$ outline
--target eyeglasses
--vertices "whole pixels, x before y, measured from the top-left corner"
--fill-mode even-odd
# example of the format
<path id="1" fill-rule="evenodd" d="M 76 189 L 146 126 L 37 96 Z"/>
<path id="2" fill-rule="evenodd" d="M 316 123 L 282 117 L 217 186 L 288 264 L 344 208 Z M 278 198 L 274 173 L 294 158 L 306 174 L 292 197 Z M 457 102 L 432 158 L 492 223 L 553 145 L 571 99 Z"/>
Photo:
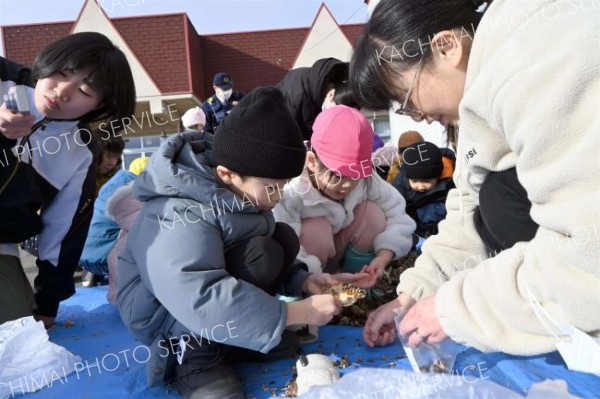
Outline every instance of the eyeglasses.
<path id="1" fill-rule="evenodd" d="M 407 91 L 404 101 L 400 107 L 394 112 L 399 115 L 403 115 L 418 119 L 423 119 L 423 112 L 419 110 L 407 108 L 408 104 L 410 98 L 418 76 L 423 63 L 423 55 L 418 63 L 416 71 L 411 83 Z"/>

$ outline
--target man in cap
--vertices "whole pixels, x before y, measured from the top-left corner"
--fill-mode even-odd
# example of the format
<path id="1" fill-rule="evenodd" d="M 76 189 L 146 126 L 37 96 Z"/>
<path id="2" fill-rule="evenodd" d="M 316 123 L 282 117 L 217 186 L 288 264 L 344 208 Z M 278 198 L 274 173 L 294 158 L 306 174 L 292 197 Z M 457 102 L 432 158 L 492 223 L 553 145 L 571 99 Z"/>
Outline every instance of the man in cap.
<path id="1" fill-rule="evenodd" d="M 206 124 L 204 130 L 214 134 L 221 121 L 230 113 L 233 108 L 244 96 L 244 94 L 238 91 L 233 92 L 233 80 L 229 74 L 222 72 L 215 75 L 213 81 L 213 87 L 215 94 L 208 98 L 203 104 L 202 108 L 206 116 Z"/>

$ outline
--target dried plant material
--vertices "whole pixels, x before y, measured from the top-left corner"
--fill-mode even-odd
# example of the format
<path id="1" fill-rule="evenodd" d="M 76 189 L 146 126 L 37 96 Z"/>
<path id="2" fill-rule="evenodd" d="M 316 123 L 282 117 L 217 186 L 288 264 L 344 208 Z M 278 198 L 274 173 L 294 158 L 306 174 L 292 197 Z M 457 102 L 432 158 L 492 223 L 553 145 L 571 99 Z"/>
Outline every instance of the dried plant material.
<path id="1" fill-rule="evenodd" d="M 360 299 L 365 298 L 366 294 L 365 290 L 351 285 L 346 283 L 343 283 L 338 285 L 330 287 L 329 292 L 336 298 L 341 302 L 343 307 L 347 307 L 352 305 Z"/>
<path id="2" fill-rule="evenodd" d="M 397 298 L 396 288 L 399 282 L 399 277 L 402 272 L 407 269 L 413 267 L 417 256 L 412 253 L 401 259 L 393 262 L 386 268 L 383 276 L 374 286 L 375 290 L 368 290 L 366 297 L 349 307 L 345 307 L 339 315 L 335 316 L 330 324 L 339 325 L 347 325 L 361 327 L 365 325 L 368 314 L 372 311 L 396 298 Z M 376 292 L 384 295 L 381 296 L 372 294 Z"/>
<path id="3" fill-rule="evenodd" d="M 292 398 L 293 398 L 297 397 L 298 387 L 297 388 L 296 378 L 292 378 L 288 383 L 284 389 L 285 389 L 285 397 Z"/>
<path id="4" fill-rule="evenodd" d="M 443 373 L 449 373 L 449 370 L 445 363 L 440 359 L 439 359 L 430 366 L 428 371 L 431 373 L 438 373 L 436 374 Z"/>

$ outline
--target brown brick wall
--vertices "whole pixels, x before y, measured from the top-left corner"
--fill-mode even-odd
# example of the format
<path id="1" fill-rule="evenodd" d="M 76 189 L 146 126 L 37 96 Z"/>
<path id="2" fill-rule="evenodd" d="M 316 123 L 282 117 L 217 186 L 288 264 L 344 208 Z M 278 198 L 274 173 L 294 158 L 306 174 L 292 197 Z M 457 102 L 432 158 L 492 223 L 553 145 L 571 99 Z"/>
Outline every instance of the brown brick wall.
<path id="1" fill-rule="evenodd" d="M 232 77 L 235 83 L 235 89 L 247 93 L 257 86 L 274 85 L 279 82 L 292 66 L 299 48 L 308 32 L 308 28 L 239 33 L 223 35 L 212 35 L 202 36 L 202 46 L 204 73 L 204 88 L 207 97 L 213 93 L 212 84 L 213 76 L 219 72 L 228 72 Z"/>
<path id="2" fill-rule="evenodd" d="M 184 14 L 176 14 L 174 15 L 167 15 L 131 18 L 114 19 L 113 23 L 122 35 L 155 82 L 162 93 L 183 92 L 190 92 L 188 80 L 187 61 L 185 47 L 184 24 Z"/>
<path id="3" fill-rule="evenodd" d="M 202 42 L 201 38 L 197 33 L 191 22 L 186 18 L 188 29 L 189 50 L 192 78 L 192 92 L 202 101 L 207 95 L 204 88 L 204 74 L 203 61 Z"/>
<path id="4" fill-rule="evenodd" d="M 113 19 L 113 23 L 156 83 L 163 94 L 193 91 L 200 99 L 204 100 L 213 93 L 212 80 L 216 73 L 224 71 L 232 75 L 235 83 L 235 89 L 247 93 L 257 86 L 274 85 L 282 79 L 292 66 L 298 51 L 310 28 L 288 29 L 199 36 L 191 23 L 184 14 L 163 15 Z M 12 26 L 2 28 L 6 57 L 19 63 L 30 66 L 39 50 L 54 40 L 69 33 L 73 22 L 49 24 Z M 341 29 L 353 44 L 364 28 L 363 24 L 343 25 Z M 186 24 L 188 29 L 188 37 L 192 88 L 189 83 L 186 49 L 185 28 Z"/>
<path id="5" fill-rule="evenodd" d="M 36 56 L 45 46 L 58 39 L 68 34 L 73 24 L 72 22 L 63 23 L 36 25 L 26 25 L 2 27 L 2 31 L 5 49 L 5 57 L 12 61 L 31 67 Z"/>

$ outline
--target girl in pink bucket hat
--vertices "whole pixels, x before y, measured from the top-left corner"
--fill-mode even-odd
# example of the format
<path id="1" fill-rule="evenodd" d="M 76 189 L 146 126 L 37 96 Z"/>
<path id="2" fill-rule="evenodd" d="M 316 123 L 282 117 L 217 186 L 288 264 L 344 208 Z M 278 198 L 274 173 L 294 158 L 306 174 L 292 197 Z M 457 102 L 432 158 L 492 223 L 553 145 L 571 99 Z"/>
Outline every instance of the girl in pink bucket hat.
<path id="1" fill-rule="evenodd" d="M 368 121 L 358 110 L 342 105 L 324 110 L 316 119 L 303 173 L 286 184 L 285 196 L 273 210 L 276 221 L 288 223 L 299 236 L 301 246 L 297 260 L 306 264 L 310 272 L 316 273 L 341 271 L 366 274 L 355 284 L 365 288 L 372 287 L 383 274 L 385 268 L 391 261 L 407 254 L 413 245 L 412 235 L 416 225 L 405 212 L 405 201 L 397 191 L 373 172 L 371 156 L 374 133 Z"/>

